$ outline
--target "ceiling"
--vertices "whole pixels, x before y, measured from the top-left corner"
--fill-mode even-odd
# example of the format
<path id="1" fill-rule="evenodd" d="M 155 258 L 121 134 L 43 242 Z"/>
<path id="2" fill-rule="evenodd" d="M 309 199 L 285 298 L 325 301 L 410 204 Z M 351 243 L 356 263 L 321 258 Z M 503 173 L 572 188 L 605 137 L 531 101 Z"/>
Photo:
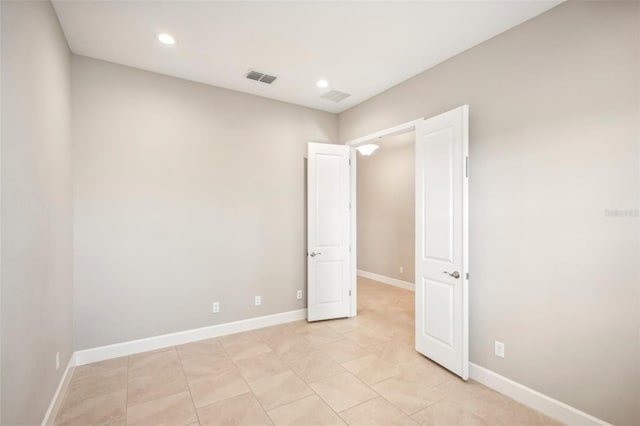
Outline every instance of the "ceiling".
<path id="1" fill-rule="evenodd" d="M 413 2 L 305 1 L 293 2 L 271 1 L 248 2 L 236 1 L 125 1 L 53 0 L 54 6 L 71 49 L 74 53 L 194 81 L 336 113 L 343 111 L 449 58 L 557 5 L 561 1 L 431 1 Z M 245 75 L 249 68 L 279 77 L 272 85 L 246 79 Z M 352 94 L 338 104 L 319 97 L 331 89 Z M 163 45 L 155 38 L 162 32 L 170 33 L 178 41 L 172 46 Z M 315 86 L 318 79 L 327 79 L 330 87 L 323 89 Z"/>

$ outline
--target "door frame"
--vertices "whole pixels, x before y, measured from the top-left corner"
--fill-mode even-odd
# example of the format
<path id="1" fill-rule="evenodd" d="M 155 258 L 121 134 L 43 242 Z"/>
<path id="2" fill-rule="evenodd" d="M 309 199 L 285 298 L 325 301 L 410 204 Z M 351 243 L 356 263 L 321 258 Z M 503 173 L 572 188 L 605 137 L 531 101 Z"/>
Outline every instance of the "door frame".
<path id="1" fill-rule="evenodd" d="M 426 119 L 423 117 L 361 137 L 349 141 L 344 144 L 349 146 L 351 163 L 350 172 L 350 216 L 351 238 L 350 242 L 351 248 L 351 277 L 350 282 L 352 295 L 350 316 L 354 318 L 357 314 L 357 195 L 357 153 L 356 148 L 384 137 L 393 136 L 414 131 L 414 143 L 417 142 L 417 125 Z M 463 371 L 464 380 L 468 377 L 469 359 L 469 294 L 468 290 L 469 280 L 469 176 L 468 126 L 463 129 L 467 143 L 463 145 L 463 154 L 466 160 L 465 169 L 466 175 L 463 179 L 463 253 L 462 266 L 463 318 L 463 341 L 467 342 L 463 348 L 463 357 L 466 361 Z M 465 126 L 469 123 L 467 118 Z M 414 289 L 416 284 L 414 276 Z M 468 114 L 468 106 L 467 107 L 466 114 Z"/>
<path id="2" fill-rule="evenodd" d="M 350 282 L 351 288 L 351 303 L 350 316 L 354 318 L 357 314 L 357 201 L 356 193 L 357 187 L 356 179 L 357 175 L 357 147 L 373 142 L 384 137 L 394 136 L 413 131 L 416 135 L 413 142 L 417 136 L 416 129 L 418 123 L 424 122 L 424 118 L 420 118 L 396 126 L 378 131 L 371 134 L 348 141 L 345 145 L 350 147 L 350 157 L 351 161 L 350 174 L 350 219 L 351 237 L 350 241 L 351 251 L 351 278 Z"/>

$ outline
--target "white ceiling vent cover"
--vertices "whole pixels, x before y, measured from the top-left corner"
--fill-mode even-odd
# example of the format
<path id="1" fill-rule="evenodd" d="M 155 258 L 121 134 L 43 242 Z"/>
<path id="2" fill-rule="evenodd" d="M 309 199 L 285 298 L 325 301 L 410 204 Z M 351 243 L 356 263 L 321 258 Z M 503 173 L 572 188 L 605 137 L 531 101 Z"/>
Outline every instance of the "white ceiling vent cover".
<path id="1" fill-rule="evenodd" d="M 252 80 L 257 81 L 268 84 L 272 84 L 277 78 L 276 76 L 270 75 L 263 73 L 251 69 L 246 73 L 246 78 Z"/>
<path id="2" fill-rule="evenodd" d="M 335 90 L 332 90 L 328 92 L 321 96 L 321 98 L 332 101 L 337 103 L 340 102 L 350 96 L 350 94 L 349 94 Z"/>

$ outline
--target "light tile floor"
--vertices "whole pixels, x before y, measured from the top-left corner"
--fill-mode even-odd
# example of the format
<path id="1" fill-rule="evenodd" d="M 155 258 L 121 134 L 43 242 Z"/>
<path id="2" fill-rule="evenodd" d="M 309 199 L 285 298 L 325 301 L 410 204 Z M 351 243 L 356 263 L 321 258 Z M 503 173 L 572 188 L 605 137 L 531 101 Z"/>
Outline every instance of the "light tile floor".
<path id="1" fill-rule="evenodd" d="M 203 425 L 384 425 L 556 425 L 555 421 L 473 381 L 465 382 L 415 352 L 413 347 L 414 323 L 414 293 L 361 278 L 358 283 L 358 314 L 356 318 L 313 323 L 301 321 L 97 363 L 76 368 L 63 404 L 56 419 L 56 425 L 141 425 L 148 426 L 171 425 L 180 426 Z"/>

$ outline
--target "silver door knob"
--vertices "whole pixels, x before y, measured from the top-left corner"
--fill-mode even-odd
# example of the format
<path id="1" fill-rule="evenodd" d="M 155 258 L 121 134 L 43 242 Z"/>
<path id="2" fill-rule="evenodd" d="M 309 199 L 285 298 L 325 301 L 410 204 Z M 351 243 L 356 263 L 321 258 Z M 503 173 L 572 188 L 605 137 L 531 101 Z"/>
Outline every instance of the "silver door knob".
<path id="1" fill-rule="evenodd" d="M 458 271 L 455 271 L 452 273 L 445 271 L 443 272 L 446 274 L 447 274 L 456 279 L 460 278 L 460 275 Z"/>
<path id="2" fill-rule="evenodd" d="M 314 257 L 318 255 L 320 255 L 323 253 L 319 252 L 311 252 L 310 251 L 309 256 Z"/>

